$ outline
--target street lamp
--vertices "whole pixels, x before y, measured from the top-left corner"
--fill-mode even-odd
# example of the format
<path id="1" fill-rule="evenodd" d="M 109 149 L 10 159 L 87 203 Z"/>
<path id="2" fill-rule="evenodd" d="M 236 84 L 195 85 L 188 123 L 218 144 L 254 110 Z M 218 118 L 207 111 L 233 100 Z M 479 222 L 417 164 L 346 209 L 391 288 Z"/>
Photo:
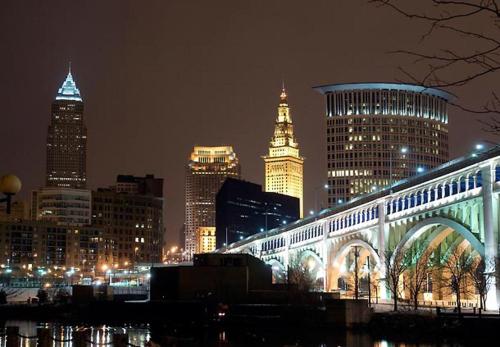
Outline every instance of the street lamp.
<path id="1" fill-rule="evenodd" d="M 416 171 L 418 172 L 416 173 L 421 173 L 425 172 L 425 168 L 421 166 L 419 166 L 420 167 L 417 167 Z"/>
<path id="2" fill-rule="evenodd" d="M 0 202 L 6 202 L 6 213 L 10 215 L 11 209 L 11 204 L 12 196 L 18 193 L 22 186 L 20 179 L 16 175 L 9 174 L 0 178 L 0 190 L 5 196 L 5 198 L 0 198 Z"/>
<path id="3" fill-rule="evenodd" d="M 358 300 L 359 298 L 359 285 L 358 270 L 358 266 L 359 250 L 360 246 L 354 246 L 355 264 L 354 282 L 355 290 L 355 299 Z"/>

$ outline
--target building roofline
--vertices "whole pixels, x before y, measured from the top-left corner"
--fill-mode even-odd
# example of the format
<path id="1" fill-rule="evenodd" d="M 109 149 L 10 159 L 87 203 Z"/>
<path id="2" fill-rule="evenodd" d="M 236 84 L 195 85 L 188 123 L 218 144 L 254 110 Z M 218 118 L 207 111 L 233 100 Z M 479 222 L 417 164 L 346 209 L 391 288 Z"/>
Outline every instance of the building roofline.
<path id="1" fill-rule="evenodd" d="M 373 89 L 377 90 L 381 89 L 394 90 L 401 90 L 432 95 L 446 100 L 447 101 L 454 101 L 457 97 L 453 94 L 441 89 L 412 84 L 389 82 L 361 82 L 359 83 L 349 83 L 331 84 L 315 86 L 313 89 L 324 95 L 332 92 L 356 90 L 368 90 Z"/>

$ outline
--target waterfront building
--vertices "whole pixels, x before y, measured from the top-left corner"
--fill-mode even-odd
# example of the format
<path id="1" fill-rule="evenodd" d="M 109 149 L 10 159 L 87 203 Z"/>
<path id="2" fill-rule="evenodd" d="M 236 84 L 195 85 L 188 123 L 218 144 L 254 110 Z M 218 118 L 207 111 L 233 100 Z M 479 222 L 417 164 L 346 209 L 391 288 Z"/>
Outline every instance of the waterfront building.
<path id="1" fill-rule="evenodd" d="M 270 192 L 263 192 L 261 185 L 241 180 L 231 178 L 227 178 L 216 196 L 216 237 L 217 249 L 232 243 L 246 238 L 257 233 L 269 230 L 292 222 L 300 218 L 300 200 L 296 197 Z"/>
<path id="2" fill-rule="evenodd" d="M 64 268 L 68 270 L 72 268 L 78 269 L 83 272 L 90 272 L 95 271 L 102 256 L 102 229 L 93 227 L 64 226 L 45 221 L 25 221 L 0 222 L 0 263 L 3 268 L 8 268 L 12 271 L 18 270 L 27 274 L 37 268 L 41 268 L 46 272 L 51 272 L 58 268 Z"/>
<path id="3" fill-rule="evenodd" d="M 51 222 L 61 225 L 78 226 L 91 225 L 91 191 L 86 189 L 81 189 L 58 187 L 45 187 L 32 192 L 32 219 Z"/>
<path id="4" fill-rule="evenodd" d="M 294 130 L 290 110 L 287 99 L 287 95 L 284 86 L 280 96 L 280 102 L 278 108 L 278 116 L 275 123 L 274 135 L 271 138 L 268 155 L 263 156 L 265 164 L 265 192 L 274 192 L 295 197 L 300 200 L 300 216 L 303 217 L 303 168 L 304 158 L 300 156 L 298 143 L 294 134 Z"/>
<path id="5" fill-rule="evenodd" d="M 330 207 L 350 200 L 355 196 L 377 190 L 422 171 L 438 166 L 449 159 L 448 142 L 448 101 L 454 97 L 443 90 L 415 85 L 392 83 L 352 83 L 319 86 L 314 89 L 326 96 L 326 130 L 328 193 L 328 203 Z"/>
<path id="6" fill-rule="evenodd" d="M 183 265 L 155 267 L 151 267 L 150 298 L 151 302 L 183 300 L 189 301 L 198 299 L 202 297 L 209 297 L 220 302 L 229 303 L 233 301 L 240 302 L 248 298 L 252 291 L 268 292 L 273 289 L 272 284 L 272 268 L 260 260 L 248 254 L 220 254 L 210 253 L 208 254 L 196 254 L 193 258 L 193 264 L 189 266 Z"/>
<path id="7" fill-rule="evenodd" d="M 51 187 L 57 187 L 83 189 L 86 187 L 86 162 L 87 140 L 87 130 L 84 121 L 83 115 L 84 107 L 83 100 L 73 78 L 71 71 L 69 71 L 67 76 L 57 94 L 52 106 L 52 114 L 47 136 L 46 171 L 46 186 Z"/>
<path id="8" fill-rule="evenodd" d="M 102 188 L 92 192 L 92 224 L 103 229 L 104 247 L 104 254 L 103 263 L 108 267 L 121 268 L 139 264 L 149 264 L 161 262 L 164 235 L 163 212 L 163 195 L 162 191 L 163 179 L 148 175 L 143 179 L 155 181 L 159 188 L 149 193 L 145 190 L 137 189 L 127 189 L 119 191 L 120 181 L 124 176 L 120 175 L 117 179 L 116 185 L 109 188 Z M 136 181 L 141 182 L 143 178 L 134 177 Z"/>
<path id="9" fill-rule="evenodd" d="M 195 253 L 208 253 L 214 251 L 216 248 L 216 232 L 215 227 L 197 227 L 196 232 L 196 248 Z"/>
<path id="10" fill-rule="evenodd" d="M 239 161 L 231 146 L 221 146 L 215 147 L 195 146 L 191 155 L 189 163 L 186 168 L 185 205 L 185 251 L 189 260 L 196 251 L 196 230 L 200 227 L 215 227 L 215 201 L 217 193 L 227 177 L 239 178 L 241 172 Z"/>

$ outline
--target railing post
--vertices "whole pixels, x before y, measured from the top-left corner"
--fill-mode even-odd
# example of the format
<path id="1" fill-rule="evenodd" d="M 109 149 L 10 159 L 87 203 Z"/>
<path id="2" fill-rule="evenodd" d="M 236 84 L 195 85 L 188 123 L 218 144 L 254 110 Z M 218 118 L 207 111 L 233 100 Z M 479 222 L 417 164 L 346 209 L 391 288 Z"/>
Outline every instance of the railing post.
<path id="1" fill-rule="evenodd" d="M 19 327 L 15 326 L 7 326 L 6 329 L 7 340 L 6 343 L 6 347 L 19 347 L 20 345 L 19 331 Z"/>
<path id="2" fill-rule="evenodd" d="M 50 329 L 48 328 L 37 328 L 37 337 L 38 343 L 37 341 L 37 346 L 42 347 L 49 347 L 50 345 Z"/>
<path id="3" fill-rule="evenodd" d="M 128 345 L 129 339 L 128 334 L 116 333 L 115 332 L 112 336 L 112 340 L 113 344 L 114 347 L 127 347 Z"/>

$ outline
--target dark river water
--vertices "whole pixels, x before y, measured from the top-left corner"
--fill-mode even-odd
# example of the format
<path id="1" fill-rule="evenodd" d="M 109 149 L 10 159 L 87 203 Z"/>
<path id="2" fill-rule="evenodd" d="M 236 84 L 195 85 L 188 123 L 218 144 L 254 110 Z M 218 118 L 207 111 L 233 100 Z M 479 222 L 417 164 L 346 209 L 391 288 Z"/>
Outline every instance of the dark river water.
<path id="1" fill-rule="evenodd" d="M 160 327 L 155 327 L 147 324 L 143 325 L 125 325 L 115 326 L 99 325 L 93 326 L 83 325 L 77 326 L 61 325 L 54 323 L 39 323 L 32 321 L 8 321 L 2 322 L 2 326 L 19 326 L 19 334 L 25 337 L 20 337 L 20 345 L 24 347 L 36 346 L 36 338 L 31 338 L 37 335 L 37 328 L 41 327 L 50 328 L 51 334 L 51 346 L 63 346 L 68 347 L 73 346 L 72 333 L 75 329 L 81 330 L 86 329 L 90 331 L 90 340 L 94 346 L 112 346 L 112 333 L 128 333 L 130 346 L 145 346 L 149 340 L 158 341 L 158 336 L 166 336 L 172 346 L 221 346 L 228 347 L 266 346 L 351 347 L 450 347 L 467 346 L 463 344 L 446 342 L 422 343 L 414 343 L 371 338 L 368 334 L 348 332 L 317 332 L 308 334 L 289 331 L 277 333 L 273 332 L 258 333 L 240 330 L 236 331 L 232 330 L 207 331 L 192 333 L 188 330 L 174 336 L 171 332 L 167 333 Z M 0 335 L 0 347 L 6 347 L 6 338 Z"/>

